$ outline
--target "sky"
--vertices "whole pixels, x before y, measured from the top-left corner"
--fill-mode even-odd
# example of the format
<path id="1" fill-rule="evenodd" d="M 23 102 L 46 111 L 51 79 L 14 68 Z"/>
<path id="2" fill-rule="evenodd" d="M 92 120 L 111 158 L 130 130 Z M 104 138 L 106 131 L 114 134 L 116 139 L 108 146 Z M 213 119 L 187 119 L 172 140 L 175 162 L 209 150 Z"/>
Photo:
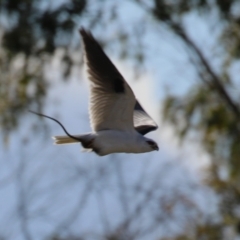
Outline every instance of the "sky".
<path id="1" fill-rule="evenodd" d="M 125 77 L 134 91 L 137 98 L 148 112 L 159 123 L 159 129 L 147 136 L 157 141 L 160 147 L 160 151 L 138 155 L 130 154 L 115 154 L 111 156 L 100 157 L 92 153 L 82 153 L 79 144 L 60 146 L 54 146 L 50 136 L 57 135 L 64 135 L 62 129 L 55 123 L 47 119 L 42 120 L 48 131 L 33 132 L 29 135 L 32 124 L 38 129 L 42 124 L 36 115 L 26 114 L 20 129 L 11 136 L 11 143 L 1 154 L 4 163 L 1 176 L 15 176 L 5 187 L 0 190 L 3 197 L 0 201 L 2 210 L 0 217 L 0 231 L 16 239 L 25 239 L 19 235 L 21 231 L 19 212 L 19 202 L 21 195 L 19 188 L 23 185 L 24 197 L 29 214 L 28 229 L 34 239 L 41 239 L 59 229 L 64 233 L 86 234 L 91 232 L 94 225 L 94 232 L 100 234 L 108 229 L 114 229 L 120 224 L 129 212 L 133 211 L 136 205 L 135 201 L 131 204 L 132 199 L 140 199 L 144 197 L 139 193 L 136 198 L 133 189 L 140 184 L 147 189 L 156 185 L 158 198 L 167 198 L 170 202 L 177 198 L 174 194 L 188 197 L 190 202 L 194 203 L 200 212 L 210 213 L 207 206 L 211 201 L 214 206 L 216 200 L 212 192 L 206 187 L 201 184 L 201 177 L 200 170 L 208 165 L 208 157 L 197 143 L 187 142 L 180 146 L 172 128 L 161 121 L 159 115 L 161 104 L 155 90 L 154 80 L 147 72 L 137 81 L 131 80 L 133 75 L 130 68 L 120 61 L 116 59 L 115 64 Z M 61 121 L 70 133 L 75 134 L 91 131 L 88 119 L 88 81 L 84 72 L 76 68 L 72 78 L 69 82 L 59 81 L 59 67 L 57 59 L 50 67 L 53 71 L 49 76 L 52 85 L 47 98 L 44 113 L 54 117 Z M 172 233 L 180 233 L 184 227 L 184 221 L 179 225 L 168 223 L 165 230 L 159 228 L 151 233 L 152 237 Z M 173 215 L 174 223 L 181 216 L 186 207 L 184 203 L 174 203 L 176 208 Z M 150 209 L 146 209 L 141 216 L 143 226 L 147 226 L 152 213 Z M 69 218 L 73 218 L 73 222 L 65 232 L 60 226 Z M 102 224 L 101 218 L 108 219 L 107 227 Z M 84 203 L 84 192 L 89 194 Z M 196 216 L 198 212 L 193 212 L 188 215 Z M 18 175 L 19 169 L 23 169 L 22 174 Z M 94 187 L 89 184 L 93 178 Z M 99 171 L 103 171 L 105 175 L 99 175 Z M 74 216 L 78 208 L 78 216 Z M 103 203 L 99 203 L 99 193 L 100 198 Z M 126 196 L 120 192 L 127 192 Z M 79 204 L 85 206 L 80 209 Z M 117 172 L 120 167 L 122 172 Z M 126 207 L 122 202 L 127 202 Z M 145 176 L 142 180 L 141 174 Z M 204 197 L 208 195 L 208 200 Z M 89 234 L 89 239 L 93 236 Z"/>
<path id="2" fill-rule="evenodd" d="M 107 53 L 128 82 L 132 88 L 137 98 L 148 112 L 159 124 L 159 129 L 147 135 L 158 142 L 161 151 L 138 155 L 130 154 L 117 154 L 101 157 L 94 154 L 81 152 L 79 144 L 60 146 L 53 146 L 51 136 L 64 134 L 61 128 L 55 123 L 47 119 L 40 121 L 38 117 L 29 113 L 25 114 L 19 129 L 11 135 L 11 140 L 8 146 L 0 145 L 1 172 L 0 191 L 0 233 L 10 239 L 22 240 L 26 238 L 23 232 L 28 232 L 33 239 L 42 239 L 55 233 L 83 235 L 88 239 L 100 239 L 101 233 L 114 231 L 128 217 L 135 211 L 139 203 L 146 201 L 148 207 L 143 207 L 141 212 L 129 227 L 129 232 L 135 232 L 141 225 L 141 231 L 138 239 L 154 239 L 160 236 L 171 236 L 188 230 L 187 225 L 206 219 L 216 212 L 217 200 L 211 190 L 202 184 L 202 174 L 209 163 L 209 157 L 201 147 L 198 141 L 187 140 L 180 144 L 173 127 L 163 121 L 161 116 L 162 102 L 167 90 L 176 94 L 182 94 L 195 82 L 196 74 L 192 68 L 181 44 L 177 44 L 175 39 L 163 29 L 159 29 L 163 35 L 161 39 L 154 34 L 147 34 L 144 38 L 145 44 L 149 46 L 146 68 L 136 80 L 132 61 L 118 59 L 112 48 L 107 49 Z M 83 70 L 75 66 L 71 77 L 67 82 L 61 79 L 59 58 L 57 56 L 46 69 L 50 87 L 46 101 L 46 105 L 43 110 L 45 114 L 56 118 L 61 121 L 71 134 L 83 133 L 91 131 L 88 118 L 88 80 Z M 214 44 L 212 40 L 206 37 L 210 30 L 194 14 L 185 19 L 190 33 L 199 45 L 204 43 L 207 54 Z M 127 5 L 122 4 L 119 12 L 135 12 L 123 20 L 122 25 L 127 26 L 126 22 L 133 21 L 137 24 L 144 14 L 139 10 L 134 9 L 133 4 Z M 114 27 L 110 27 L 104 37 L 99 28 L 94 34 L 97 38 L 114 36 Z M 148 233 L 147 228 L 156 219 L 161 219 L 158 224 L 163 227 L 157 227 Z M 153 194 L 148 200 L 146 192 Z M 197 37 L 197 33 L 204 38 Z"/>

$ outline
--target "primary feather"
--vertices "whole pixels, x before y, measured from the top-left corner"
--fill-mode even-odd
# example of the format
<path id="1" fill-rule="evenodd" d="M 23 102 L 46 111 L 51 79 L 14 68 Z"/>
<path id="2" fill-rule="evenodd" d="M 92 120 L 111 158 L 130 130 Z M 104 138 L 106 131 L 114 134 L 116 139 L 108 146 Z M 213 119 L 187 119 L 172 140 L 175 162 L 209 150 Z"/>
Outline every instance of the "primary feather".
<path id="1" fill-rule="evenodd" d="M 90 100 L 89 107 L 90 121 L 93 133 L 74 135 L 69 134 L 61 123 L 57 120 L 43 114 L 32 112 L 38 115 L 49 118 L 59 124 L 68 136 L 53 136 L 55 144 L 67 144 L 80 142 L 85 150 L 92 151 L 102 156 L 112 153 L 120 152 L 131 153 L 140 153 L 158 150 L 158 146 L 154 141 L 142 136 L 151 131 L 157 129 L 157 125 L 142 107 L 136 99 L 132 90 L 124 78 L 104 52 L 99 44 L 92 35 L 92 34 L 81 27 L 80 32 L 83 41 L 85 61 L 90 82 Z"/>

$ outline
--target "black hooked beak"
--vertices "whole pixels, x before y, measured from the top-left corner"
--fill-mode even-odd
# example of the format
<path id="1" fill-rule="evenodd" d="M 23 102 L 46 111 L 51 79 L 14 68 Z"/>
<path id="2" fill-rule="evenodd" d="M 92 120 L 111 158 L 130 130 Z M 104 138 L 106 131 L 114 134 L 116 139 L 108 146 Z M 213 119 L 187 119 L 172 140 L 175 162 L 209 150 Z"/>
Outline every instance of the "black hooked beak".
<path id="1" fill-rule="evenodd" d="M 159 151 L 159 147 L 156 145 L 155 147 L 154 145 L 154 150 Z"/>

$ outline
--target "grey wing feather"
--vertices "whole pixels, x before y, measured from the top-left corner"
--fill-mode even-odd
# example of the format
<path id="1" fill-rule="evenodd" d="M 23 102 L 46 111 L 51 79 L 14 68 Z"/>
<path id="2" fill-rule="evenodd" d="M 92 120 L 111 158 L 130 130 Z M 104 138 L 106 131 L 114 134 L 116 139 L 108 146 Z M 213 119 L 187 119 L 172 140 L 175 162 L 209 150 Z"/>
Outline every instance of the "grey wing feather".
<path id="1" fill-rule="evenodd" d="M 104 52 L 100 45 L 94 38 L 91 33 L 86 31 L 83 28 L 79 30 L 82 37 L 85 53 L 85 62 L 87 66 L 90 83 L 90 116 L 91 126 L 94 131 L 98 131 L 107 129 L 130 130 L 134 129 L 133 122 L 133 113 L 135 102 L 135 97 L 130 87 L 114 65 Z"/>
<path id="2" fill-rule="evenodd" d="M 134 121 L 134 126 L 135 130 L 139 132 L 140 134 L 144 135 L 151 131 L 153 131 L 157 129 L 158 127 L 156 123 L 154 121 L 146 112 L 142 107 L 138 101 L 136 101 L 136 102 L 133 115 Z"/>
<path id="3" fill-rule="evenodd" d="M 86 63 L 87 63 L 90 80 L 96 84 L 98 88 L 105 92 L 112 93 L 125 93 L 125 81 L 123 77 L 108 57 L 102 49 L 98 42 L 95 39 L 90 32 L 86 31 L 84 28 L 80 28 L 80 33 L 82 37 L 84 45 L 86 59 Z"/>

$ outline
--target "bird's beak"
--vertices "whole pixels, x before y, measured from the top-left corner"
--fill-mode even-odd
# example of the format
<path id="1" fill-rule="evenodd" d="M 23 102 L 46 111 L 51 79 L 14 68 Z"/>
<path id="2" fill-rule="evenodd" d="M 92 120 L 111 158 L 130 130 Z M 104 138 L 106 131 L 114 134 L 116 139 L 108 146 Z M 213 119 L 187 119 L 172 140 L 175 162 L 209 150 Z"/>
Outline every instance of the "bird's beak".
<path id="1" fill-rule="evenodd" d="M 159 151 L 159 147 L 157 146 L 155 146 L 154 150 Z"/>

